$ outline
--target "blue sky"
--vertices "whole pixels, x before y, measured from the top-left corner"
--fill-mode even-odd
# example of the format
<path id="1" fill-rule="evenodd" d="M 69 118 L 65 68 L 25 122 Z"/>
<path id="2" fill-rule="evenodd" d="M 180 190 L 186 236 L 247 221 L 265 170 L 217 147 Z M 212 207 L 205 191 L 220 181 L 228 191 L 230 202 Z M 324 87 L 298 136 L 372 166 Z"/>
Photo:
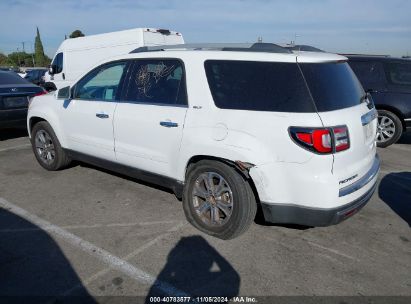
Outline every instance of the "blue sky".
<path id="1" fill-rule="evenodd" d="M 407 0 L 261 0 L 110 0 L 58 0 L 0 0 L 0 52 L 10 53 L 18 48 L 22 49 L 22 41 L 26 42 L 26 50 L 31 51 L 37 25 L 39 27 L 46 53 L 51 57 L 65 36 L 78 28 L 88 35 L 137 27 L 149 27 L 166 28 L 182 32 L 186 42 L 254 42 L 261 35 L 264 42 L 286 43 L 293 39 L 297 33 L 297 43 L 308 44 L 333 52 L 390 54 L 396 56 L 411 54 L 411 1 Z"/>

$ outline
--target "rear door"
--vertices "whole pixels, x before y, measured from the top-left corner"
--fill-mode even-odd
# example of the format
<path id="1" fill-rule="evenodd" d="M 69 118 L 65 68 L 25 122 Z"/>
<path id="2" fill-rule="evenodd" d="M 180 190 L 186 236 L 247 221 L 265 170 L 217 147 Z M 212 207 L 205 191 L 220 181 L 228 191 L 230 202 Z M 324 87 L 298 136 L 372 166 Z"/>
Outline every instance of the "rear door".
<path id="1" fill-rule="evenodd" d="M 325 127 L 343 126 L 347 126 L 349 135 L 350 146 L 348 150 L 334 153 L 333 173 L 340 181 L 352 178 L 349 182 L 344 183 L 344 187 L 360 178 L 372 167 L 375 158 L 376 146 L 375 142 L 377 121 L 376 114 L 372 101 L 365 98 L 365 93 L 357 78 L 346 62 L 329 62 L 327 63 L 300 63 L 300 65 L 317 108 L 317 110 Z"/>
<path id="2" fill-rule="evenodd" d="M 142 59 L 136 60 L 130 74 L 128 86 L 117 107 L 114 120 L 115 148 L 117 161 L 123 164 L 162 175 L 172 177 L 174 176 L 173 170 L 180 148 L 187 106 L 187 101 L 184 66 L 181 60 L 175 59 Z"/>

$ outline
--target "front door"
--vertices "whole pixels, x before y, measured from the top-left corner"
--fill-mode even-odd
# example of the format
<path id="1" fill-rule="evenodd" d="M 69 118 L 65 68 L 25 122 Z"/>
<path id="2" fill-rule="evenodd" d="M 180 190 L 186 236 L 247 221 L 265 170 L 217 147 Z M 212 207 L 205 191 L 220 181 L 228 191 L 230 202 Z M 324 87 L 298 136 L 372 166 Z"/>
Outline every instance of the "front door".
<path id="1" fill-rule="evenodd" d="M 74 86 L 73 95 L 73 99 L 65 101 L 62 108 L 60 117 L 64 120 L 63 124 L 65 128 L 69 149 L 89 155 L 113 161 L 115 161 L 113 127 L 113 120 L 117 104 L 117 96 L 121 86 L 123 77 L 127 67 L 127 63 L 123 61 L 106 64 L 90 72 Z"/>

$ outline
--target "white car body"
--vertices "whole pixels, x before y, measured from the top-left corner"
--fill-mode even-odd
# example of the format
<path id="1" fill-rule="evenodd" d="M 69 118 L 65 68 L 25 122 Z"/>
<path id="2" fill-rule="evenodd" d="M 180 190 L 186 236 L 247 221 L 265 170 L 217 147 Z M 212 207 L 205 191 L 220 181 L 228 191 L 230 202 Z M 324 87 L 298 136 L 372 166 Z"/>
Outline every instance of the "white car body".
<path id="1" fill-rule="evenodd" d="M 174 106 L 117 102 L 95 102 L 73 99 L 67 107 L 67 100 L 57 98 L 57 93 L 35 98 L 28 110 L 28 127 L 30 131 L 34 121 L 41 119 L 50 123 L 63 148 L 157 175 L 165 177 L 184 187 L 187 167 L 193 158 L 204 157 L 235 163 L 239 161 L 250 165 L 248 172 L 257 191 L 258 199 L 262 204 L 265 217 L 268 221 L 280 223 L 293 223 L 320 226 L 335 224 L 359 210 L 369 199 L 375 189 L 379 167 L 375 141 L 376 128 L 375 109 L 370 109 L 365 102 L 345 109 L 315 113 L 291 113 L 220 109 L 216 106 L 210 91 L 204 66 L 206 60 L 226 60 L 297 63 L 318 63 L 343 61 L 347 58 L 335 54 L 302 52 L 285 54 L 249 52 L 170 50 L 169 51 L 129 54 L 106 60 L 161 58 L 177 58 L 184 63 L 187 88 L 188 106 Z M 289 126 L 317 127 L 347 125 L 351 144 L 348 150 L 322 155 L 307 150 L 297 145 L 290 137 Z M 172 122 L 179 126 L 172 128 L 165 128 L 159 122 Z M 106 113 L 110 118 L 103 120 L 96 117 L 96 113 Z"/>
<path id="2" fill-rule="evenodd" d="M 81 75 L 103 60 L 112 57 L 126 54 L 139 47 L 174 44 L 182 44 L 184 41 L 182 34 L 178 32 L 151 28 L 137 28 L 127 30 L 112 32 L 69 39 L 64 40 L 59 47 L 53 59 L 52 64 L 57 65 L 59 56 L 62 56 L 62 65 L 60 70 L 52 75 L 46 72 L 45 81 L 49 86 L 52 82 L 57 89 L 70 85 Z"/>

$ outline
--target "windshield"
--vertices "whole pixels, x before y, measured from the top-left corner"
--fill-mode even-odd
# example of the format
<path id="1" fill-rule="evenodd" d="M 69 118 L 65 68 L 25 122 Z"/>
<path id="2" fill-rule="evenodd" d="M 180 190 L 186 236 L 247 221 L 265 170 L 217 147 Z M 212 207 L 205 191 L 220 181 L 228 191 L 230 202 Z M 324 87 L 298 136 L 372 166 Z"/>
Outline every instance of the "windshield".
<path id="1" fill-rule="evenodd" d="M 304 63 L 300 64 L 303 74 L 319 112 L 330 111 L 351 107 L 360 104 L 364 97 L 365 93 L 360 83 L 354 73 L 346 62 L 334 62 L 332 63 Z"/>

